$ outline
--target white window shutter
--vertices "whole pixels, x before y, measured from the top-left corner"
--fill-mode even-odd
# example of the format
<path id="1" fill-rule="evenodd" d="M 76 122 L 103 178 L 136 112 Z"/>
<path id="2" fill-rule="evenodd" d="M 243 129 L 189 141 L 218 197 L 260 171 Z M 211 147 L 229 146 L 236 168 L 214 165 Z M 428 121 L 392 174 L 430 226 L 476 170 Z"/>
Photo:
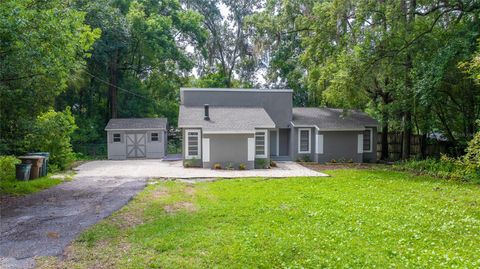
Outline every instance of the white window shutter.
<path id="1" fill-rule="evenodd" d="M 248 138 L 248 156 L 247 160 L 250 161 L 254 161 L 255 159 L 255 138 Z"/>
<path id="2" fill-rule="evenodd" d="M 358 134 L 357 145 L 357 153 L 361 154 L 362 152 L 363 154 L 363 134 Z"/>
<path id="3" fill-rule="evenodd" d="M 202 161 L 205 162 L 209 162 L 210 160 L 210 139 L 208 138 L 203 138 L 202 141 L 202 150 L 203 148 L 202 157 Z"/>
<path id="4" fill-rule="evenodd" d="M 316 137 L 316 153 L 319 154 L 323 154 L 323 149 L 324 139 L 323 135 L 319 134 L 317 134 Z"/>

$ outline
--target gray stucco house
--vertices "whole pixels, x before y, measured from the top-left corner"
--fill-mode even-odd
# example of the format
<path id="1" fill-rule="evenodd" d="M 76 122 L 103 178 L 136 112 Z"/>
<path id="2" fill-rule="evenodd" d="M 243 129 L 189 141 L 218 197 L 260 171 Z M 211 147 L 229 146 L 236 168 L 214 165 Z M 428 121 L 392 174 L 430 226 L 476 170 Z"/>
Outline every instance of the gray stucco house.
<path id="1" fill-rule="evenodd" d="M 210 168 L 217 163 L 224 167 L 232 163 L 234 167 L 244 164 L 248 170 L 259 166 L 271 160 L 308 160 L 321 163 L 332 161 L 376 162 L 376 151 L 378 122 L 366 114 L 360 111 L 325 108 L 308 108 L 292 107 L 292 90 L 286 89 L 269 90 L 247 89 L 181 88 L 178 127 L 181 128 L 184 140 L 182 148 L 184 163 L 189 165 Z"/>
<path id="2" fill-rule="evenodd" d="M 117 160 L 125 159 L 152 158 L 152 159 L 161 158 L 165 156 L 167 145 L 167 118 L 116 118 L 114 119 L 110 119 L 105 129 L 107 133 L 107 143 L 108 159 Z"/>

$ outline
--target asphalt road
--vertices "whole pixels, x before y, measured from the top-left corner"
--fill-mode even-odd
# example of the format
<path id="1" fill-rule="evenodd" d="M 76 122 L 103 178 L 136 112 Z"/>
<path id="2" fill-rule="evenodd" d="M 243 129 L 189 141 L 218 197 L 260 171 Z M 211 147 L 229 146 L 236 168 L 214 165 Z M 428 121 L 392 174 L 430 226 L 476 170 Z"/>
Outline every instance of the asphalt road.
<path id="1" fill-rule="evenodd" d="M 27 196 L 16 198 L 5 205 L 0 205 L 0 268 L 30 268 L 34 266 L 34 256 L 58 256 L 62 254 L 64 248 L 84 230 L 122 207 L 137 193 L 145 187 L 147 178 L 135 177 L 123 177 L 87 176 L 77 175 L 73 181 L 64 183 L 47 190 Z"/>

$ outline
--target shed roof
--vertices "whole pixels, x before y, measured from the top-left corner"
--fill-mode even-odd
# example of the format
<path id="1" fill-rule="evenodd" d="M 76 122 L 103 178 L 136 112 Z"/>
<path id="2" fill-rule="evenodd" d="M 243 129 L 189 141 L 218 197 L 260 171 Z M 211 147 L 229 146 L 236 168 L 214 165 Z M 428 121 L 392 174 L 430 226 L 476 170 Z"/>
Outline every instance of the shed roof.
<path id="1" fill-rule="evenodd" d="M 179 113 L 178 126 L 181 128 L 202 128 L 204 133 L 253 133 L 256 128 L 275 128 L 275 124 L 273 121 L 264 109 L 259 107 L 236 107 L 214 106 L 209 106 L 209 113 L 210 121 L 204 120 L 204 106 L 185 106 L 181 105 Z"/>
<path id="2" fill-rule="evenodd" d="M 315 126 L 322 130 L 362 130 L 366 127 L 374 127 L 378 126 L 378 122 L 367 114 L 357 110 L 350 110 L 327 108 L 309 108 L 297 107 L 293 109 L 293 118 L 292 123 L 296 126 Z"/>
<path id="3" fill-rule="evenodd" d="M 111 130 L 136 130 L 167 129 L 167 118 L 116 118 L 110 119 L 105 129 L 106 131 Z"/>

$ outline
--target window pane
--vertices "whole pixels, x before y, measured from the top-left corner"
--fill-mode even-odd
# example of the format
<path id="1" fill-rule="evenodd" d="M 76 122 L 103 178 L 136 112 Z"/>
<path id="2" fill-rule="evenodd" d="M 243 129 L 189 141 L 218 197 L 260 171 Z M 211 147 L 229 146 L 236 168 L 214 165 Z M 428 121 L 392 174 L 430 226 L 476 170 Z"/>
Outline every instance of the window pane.
<path id="1" fill-rule="evenodd" d="M 113 142 L 121 142 L 121 138 L 120 134 L 113 134 Z"/>
<path id="2" fill-rule="evenodd" d="M 305 152 L 309 151 L 309 142 L 310 144 L 309 137 L 309 131 L 307 130 L 301 130 L 300 133 L 300 151 Z"/>
<path id="3" fill-rule="evenodd" d="M 371 149 L 371 139 L 370 141 L 371 135 L 371 130 L 365 130 L 363 133 L 363 150 L 368 151 L 372 150 Z"/>
<path id="4" fill-rule="evenodd" d="M 159 136 L 158 138 L 158 133 L 151 133 L 151 141 L 158 141 L 159 139 L 158 140 Z"/>
<path id="5" fill-rule="evenodd" d="M 199 154 L 198 136 L 198 132 L 189 132 L 188 135 L 188 150 L 187 154 L 190 156 L 198 156 Z"/>
<path id="6" fill-rule="evenodd" d="M 258 155 L 265 155 L 265 133 L 263 132 L 256 132 L 255 135 L 255 154 Z"/>

